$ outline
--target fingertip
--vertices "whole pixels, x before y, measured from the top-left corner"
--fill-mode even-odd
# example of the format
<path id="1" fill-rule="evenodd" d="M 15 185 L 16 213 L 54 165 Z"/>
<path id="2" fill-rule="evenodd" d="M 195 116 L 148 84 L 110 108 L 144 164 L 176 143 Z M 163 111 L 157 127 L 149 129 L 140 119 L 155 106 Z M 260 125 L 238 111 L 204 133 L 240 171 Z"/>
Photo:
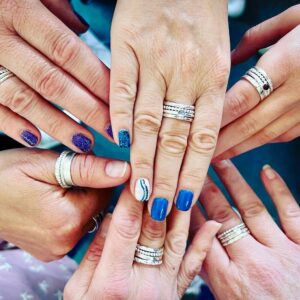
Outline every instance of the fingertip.
<path id="1" fill-rule="evenodd" d="M 130 168 L 129 164 L 125 161 L 110 160 L 106 162 L 105 169 L 105 173 L 108 177 L 115 178 L 123 178 L 125 179 L 129 177 L 130 173 Z"/>

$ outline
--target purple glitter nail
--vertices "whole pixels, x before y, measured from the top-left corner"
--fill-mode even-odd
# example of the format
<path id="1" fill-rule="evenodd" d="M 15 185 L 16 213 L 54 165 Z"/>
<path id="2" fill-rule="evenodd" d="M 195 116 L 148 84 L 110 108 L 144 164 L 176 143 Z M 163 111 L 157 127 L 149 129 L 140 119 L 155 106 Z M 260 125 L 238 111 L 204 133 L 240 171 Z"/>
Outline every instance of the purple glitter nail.
<path id="1" fill-rule="evenodd" d="M 38 137 L 29 131 L 28 130 L 24 130 L 21 134 L 21 137 L 26 143 L 32 147 L 36 146 L 38 143 Z"/>
<path id="2" fill-rule="evenodd" d="M 75 134 L 72 138 L 72 143 L 83 152 L 86 153 L 90 152 L 91 150 L 92 145 L 92 141 L 84 135 L 80 133 L 79 134 Z"/>
<path id="3" fill-rule="evenodd" d="M 112 138 L 113 138 L 113 133 L 111 124 L 107 126 L 106 129 L 107 134 Z"/>

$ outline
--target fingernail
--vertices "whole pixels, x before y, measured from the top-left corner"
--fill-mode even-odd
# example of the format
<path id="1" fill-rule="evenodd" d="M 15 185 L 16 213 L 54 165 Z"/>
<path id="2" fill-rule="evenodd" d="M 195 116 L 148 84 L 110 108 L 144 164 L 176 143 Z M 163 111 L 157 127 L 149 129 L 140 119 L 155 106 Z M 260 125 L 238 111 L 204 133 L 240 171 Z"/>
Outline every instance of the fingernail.
<path id="1" fill-rule="evenodd" d="M 267 164 L 268 165 L 264 165 L 263 168 L 263 170 L 267 178 L 270 180 L 274 179 L 276 176 L 275 172 L 272 170 L 271 166 Z"/>
<path id="2" fill-rule="evenodd" d="M 108 135 L 112 138 L 113 138 L 113 133 L 111 124 L 110 124 L 106 127 L 106 131 Z"/>
<path id="3" fill-rule="evenodd" d="M 75 11 L 74 12 L 77 17 L 81 22 L 81 23 L 87 27 L 89 27 L 89 25 L 84 18 Z"/>
<path id="4" fill-rule="evenodd" d="M 136 181 L 135 190 L 135 196 L 138 201 L 140 201 L 145 202 L 143 201 L 148 201 L 150 196 L 150 184 L 148 179 L 144 178 L 141 178 Z"/>
<path id="5" fill-rule="evenodd" d="M 119 161 L 109 161 L 106 165 L 105 169 L 105 173 L 110 177 L 115 178 L 120 178 L 124 177 L 125 174 L 128 166 L 127 162 Z"/>
<path id="6" fill-rule="evenodd" d="M 214 163 L 213 165 L 216 167 L 220 169 L 227 168 L 231 166 L 232 166 L 232 162 L 228 159 L 224 159 L 226 160 L 222 160 Z"/>
<path id="7" fill-rule="evenodd" d="M 164 198 L 155 198 L 151 209 L 151 218 L 157 221 L 161 221 L 165 220 L 167 212 L 168 204 L 168 200 Z"/>
<path id="8" fill-rule="evenodd" d="M 91 150 L 92 145 L 92 141 L 87 137 L 84 135 L 80 133 L 79 134 L 75 134 L 72 138 L 72 143 L 83 152 L 86 153 L 90 152 Z"/>
<path id="9" fill-rule="evenodd" d="M 194 194 L 192 191 L 188 190 L 180 190 L 176 201 L 176 208 L 179 210 L 183 211 L 187 211 L 190 209 L 192 202 Z"/>
<path id="10" fill-rule="evenodd" d="M 37 145 L 38 143 L 38 137 L 29 131 L 27 130 L 25 130 L 21 133 L 21 137 L 28 145 L 32 146 L 32 147 Z"/>
<path id="11" fill-rule="evenodd" d="M 119 147 L 122 148 L 129 148 L 130 146 L 130 135 L 128 130 L 126 129 L 121 129 L 118 134 L 119 140 Z"/>

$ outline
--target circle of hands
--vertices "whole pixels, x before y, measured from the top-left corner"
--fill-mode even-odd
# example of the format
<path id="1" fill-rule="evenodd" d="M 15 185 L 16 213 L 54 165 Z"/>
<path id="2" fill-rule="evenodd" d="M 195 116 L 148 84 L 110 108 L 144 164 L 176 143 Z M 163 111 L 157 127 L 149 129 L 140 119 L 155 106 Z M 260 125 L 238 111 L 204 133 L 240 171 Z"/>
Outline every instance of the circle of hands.
<path id="1" fill-rule="evenodd" d="M 93 225 L 90 220 L 98 212 L 107 209 L 111 196 L 111 187 L 130 181 L 121 195 L 113 215 L 107 215 L 78 269 L 66 286 L 65 299 L 180 299 L 198 273 L 205 279 L 217 299 L 297 299 L 300 293 L 298 284 L 300 249 L 300 208 L 280 176 L 268 165 L 261 173 L 262 180 L 277 209 L 281 224 L 280 228 L 231 162 L 227 159 L 269 142 L 289 141 L 299 136 L 300 130 L 299 82 L 300 6 L 294 6 L 281 14 L 256 26 L 247 32 L 231 56 L 232 64 L 238 64 L 255 54 L 258 49 L 272 46 L 257 63 L 272 79 L 275 91 L 261 103 L 255 88 L 245 80 L 240 80 L 225 94 L 230 65 L 229 42 L 226 1 L 218 1 L 214 6 L 208 1 L 187 1 L 179 5 L 165 0 L 158 10 L 155 1 L 119 0 L 115 11 L 112 30 L 112 74 L 75 34 L 83 32 L 88 28 L 73 12 L 68 1 L 25 1 L 20 6 L 18 1 L 0 1 L 1 52 L 0 63 L 16 75 L 0 85 L 0 130 L 26 146 L 36 146 L 41 139 L 40 128 L 78 153 L 90 152 L 95 142 L 92 134 L 59 110 L 52 104 L 59 105 L 121 147 L 131 147 L 131 170 L 127 163 L 79 153 L 72 162 L 72 176 L 77 188 L 66 191 L 57 185 L 53 172 L 58 155 L 54 152 L 25 149 L 2 151 L 0 157 L 2 188 L 0 192 L 1 204 L 1 237 L 11 242 L 42 260 L 49 261 L 63 257 Z M 161 109 L 164 99 L 177 100 L 195 106 L 195 118 L 192 125 L 177 120 L 163 119 Z M 163 265 L 153 267 L 133 263 L 137 242 L 155 248 L 164 247 Z M 243 219 L 251 234 L 223 249 L 215 234 L 238 225 Z M 205 177 L 212 158 L 214 169 L 234 201 L 235 211 L 212 180 Z M 147 178 L 151 194 L 147 207 L 136 200 L 135 185 L 140 178 Z M 181 189 L 193 190 L 192 208 L 185 211 L 172 204 Z M 163 218 L 158 222 L 153 219 L 153 207 L 158 196 L 168 199 Z M 20 205 L 25 198 L 27 209 L 20 210 Z"/>

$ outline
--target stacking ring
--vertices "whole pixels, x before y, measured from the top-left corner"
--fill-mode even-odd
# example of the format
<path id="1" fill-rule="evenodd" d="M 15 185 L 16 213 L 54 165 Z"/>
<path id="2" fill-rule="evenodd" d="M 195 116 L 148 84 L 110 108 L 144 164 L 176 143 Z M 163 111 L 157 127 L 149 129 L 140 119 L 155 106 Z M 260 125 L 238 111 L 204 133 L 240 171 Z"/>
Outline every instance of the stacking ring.
<path id="1" fill-rule="evenodd" d="M 55 176 L 58 183 L 61 187 L 67 189 L 73 187 L 74 185 L 72 178 L 71 171 L 71 165 L 73 160 L 76 155 L 76 153 L 69 151 L 63 151 L 58 158 L 55 165 Z"/>
<path id="2" fill-rule="evenodd" d="M 188 122 L 192 122 L 195 116 L 195 106 L 191 105 L 182 104 L 169 101 L 165 101 L 163 107 L 163 117 L 171 118 L 180 120 Z"/>
<path id="3" fill-rule="evenodd" d="M 141 264 L 150 265 L 154 266 L 163 264 L 162 263 L 162 259 L 164 250 L 163 246 L 162 248 L 152 248 L 144 246 L 140 244 L 137 244 L 135 252 L 134 261 Z"/>
<path id="4" fill-rule="evenodd" d="M 2 83 L 9 78 L 14 76 L 14 74 L 10 71 L 9 70 L 2 66 L 0 66 L 0 84 Z"/>
<path id="5" fill-rule="evenodd" d="M 250 232 L 245 223 L 242 223 L 238 225 L 218 235 L 218 238 L 221 243 L 223 247 L 225 247 L 237 241 L 250 234 Z"/>
<path id="6" fill-rule="evenodd" d="M 103 212 L 100 212 L 100 213 L 93 217 L 92 220 L 94 221 L 95 225 L 93 229 L 87 232 L 89 233 L 93 233 L 99 229 L 100 225 L 102 222 L 104 218 L 104 216 Z"/>
<path id="7" fill-rule="evenodd" d="M 262 68 L 255 66 L 248 70 L 244 76 L 241 77 L 246 80 L 250 83 L 250 84 L 254 86 L 259 94 L 261 100 L 263 100 L 270 95 L 273 91 L 274 90 L 272 80 Z"/>

